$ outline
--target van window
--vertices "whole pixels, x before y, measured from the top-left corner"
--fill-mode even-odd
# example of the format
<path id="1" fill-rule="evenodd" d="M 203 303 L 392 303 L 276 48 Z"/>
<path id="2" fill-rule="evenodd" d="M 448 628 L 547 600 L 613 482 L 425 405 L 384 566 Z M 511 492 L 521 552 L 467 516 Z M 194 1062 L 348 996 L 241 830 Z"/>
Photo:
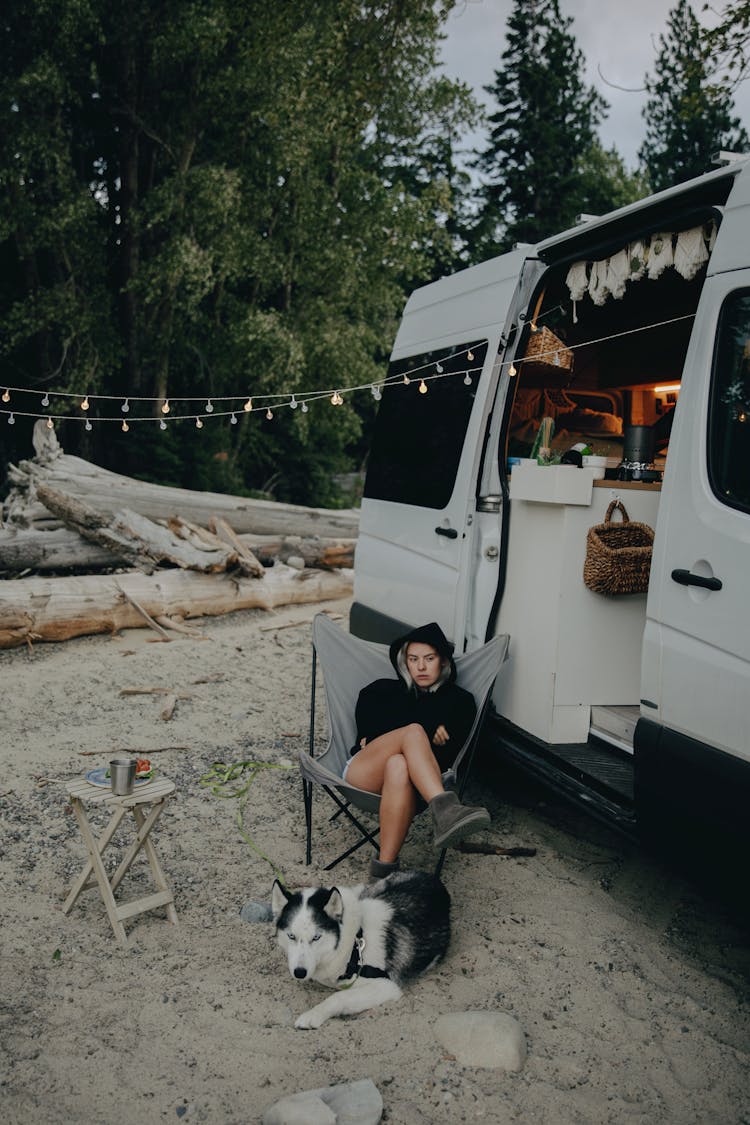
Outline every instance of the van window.
<path id="1" fill-rule="evenodd" d="M 443 508 L 450 502 L 466 433 L 487 350 L 487 340 L 468 343 L 391 362 L 376 421 L 364 490 L 364 497 L 437 509 Z M 426 391 L 419 391 L 423 379 Z"/>
<path id="2" fill-rule="evenodd" d="M 725 301 L 721 312 L 714 363 L 708 425 L 708 465 L 710 482 L 715 495 L 729 506 L 750 511 L 750 290 L 744 289 L 731 294 Z"/>

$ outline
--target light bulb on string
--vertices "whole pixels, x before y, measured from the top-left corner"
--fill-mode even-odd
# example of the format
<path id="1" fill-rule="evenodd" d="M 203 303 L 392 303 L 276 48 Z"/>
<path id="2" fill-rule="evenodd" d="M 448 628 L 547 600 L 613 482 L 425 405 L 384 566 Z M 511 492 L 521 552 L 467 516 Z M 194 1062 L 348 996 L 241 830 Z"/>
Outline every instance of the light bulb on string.
<path id="1" fill-rule="evenodd" d="M 474 353 L 469 349 L 467 353 L 467 358 L 470 362 L 474 360 Z"/>
<path id="2" fill-rule="evenodd" d="M 14 414 L 11 412 L 8 417 L 8 424 L 11 425 L 15 424 L 15 421 Z"/>
<path id="3" fill-rule="evenodd" d="M 472 379 L 468 371 L 467 371 L 464 378 L 463 383 L 464 381 L 464 385 L 468 386 L 472 385 Z"/>
<path id="4" fill-rule="evenodd" d="M 270 407 L 267 410 L 265 417 L 269 421 L 273 419 L 273 413 Z"/>
<path id="5" fill-rule="evenodd" d="M 302 413 L 307 413 L 308 411 L 308 407 L 307 402 L 303 400 L 301 404 L 301 409 Z"/>
<path id="6" fill-rule="evenodd" d="M 380 386 L 373 386 L 372 390 L 372 394 L 375 401 L 380 401 L 382 398 L 382 392 Z"/>
<path id="7" fill-rule="evenodd" d="M 199 429 L 203 428 L 203 423 L 200 417 L 196 415 L 195 422 L 195 426 L 198 430 Z"/>
<path id="8" fill-rule="evenodd" d="M 292 409 L 296 409 L 298 405 L 296 398 L 294 394 L 293 393 L 289 403 L 289 407 Z"/>
<path id="9" fill-rule="evenodd" d="M 126 397 L 121 407 L 121 413 L 128 413 L 130 410 L 129 401 Z"/>
<path id="10" fill-rule="evenodd" d="M 409 377 L 405 374 L 403 377 L 403 381 L 404 385 L 409 385 L 410 381 Z"/>
<path id="11" fill-rule="evenodd" d="M 243 410 L 246 412 L 251 412 L 253 409 L 252 398 L 249 396 L 243 406 Z"/>
<path id="12" fill-rule="evenodd" d="M 90 406 L 88 396 L 86 395 L 80 405 L 81 410 L 88 411 Z"/>
<path id="13" fill-rule="evenodd" d="M 234 412 L 232 412 L 230 419 L 230 421 L 232 425 L 236 425 L 237 423 L 237 418 Z"/>
<path id="14" fill-rule="evenodd" d="M 167 415 L 170 411 L 170 405 L 168 399 L 165 399 L 161 406 L 161 413 Z"/>
<path id="15" fill-rule="evenodd" d="M 129 426 L 126 420 L 123 420 L 121 430 L 125 433 L 129 432 Z"/>
<path id="16" fill-rule="evenodd" d="M 4 403 L 8 403 L 10 400 L 10 394 L 9 389 L 6 388 L 1 398 Z"/>
<path id="17" fill-rule="evenodd" d="M 167 425 L 165 420 L 162 418 L 159 422 L 159 428 L 163 431 L 167 429 Z"/>
<path id="18" fill-rule="evenodd" d="M 341 405 L 344 401 L 342 397 L 338 391 L 334 391 L 333 395 L 332 395 L 330 400 L 333 406 L 337 406 Z"/>
<path id="19" fill-rule="evenodd" d="M 428 390 L 427 384 L 424 379 L 422 379 L 418 389 L 420 394 L 426 394 Z"/>
<path id="20" fill-rule="evenodd" d="M 54 427 L 52 420 L 49 416 L 46 421 L 46 425 L 47 429 L 52 430 Z"/>
<path id="21" fill-rule="evenodd" d="M 514 364 L 515 363 L 511 363 L 508 373 L 511 378 L 515 377 L 517 374 L 517 370 Z"/>
<path id="22" fill-rule="evenodd" d="M 50 399 L 49 401 L 49 396 L 45 391 L 45 394 L 41 401 L 41 405 L 44 407 L 48 407 L 49 405 Z"/>
<path id="23" fill-rule="evenodd" d="M 206 403 L 205 408 L 204 408 L 206 413 L 212 413 L 214 409 L 213 405 L 210 399 Z"/>
<path id="24" fill-rule="evenodd" d="M 93 427 L 91 422 L 89 418 L 87 416 L 85 423 L 85 430 L 87 431 L 91 431 Z"/>
<path id="25" fill-rule="evenodd" d="M 444 370 L 443 366 L 439 363 L 436 363 L 436 371 L 438 374 L 442 374 Z"/>

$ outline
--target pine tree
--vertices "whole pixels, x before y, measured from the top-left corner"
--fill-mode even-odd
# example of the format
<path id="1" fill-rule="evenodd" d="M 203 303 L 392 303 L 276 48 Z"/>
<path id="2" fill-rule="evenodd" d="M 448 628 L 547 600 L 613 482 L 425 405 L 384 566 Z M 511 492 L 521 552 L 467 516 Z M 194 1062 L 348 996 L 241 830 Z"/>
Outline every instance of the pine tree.
<path id="1" fill-rule="evenodd" d="M 643 114 L 646 121 L 646 137 L 638 155 L 645 166 L 652 190 L 658 191 L 709 171 L 713 154 L 722 149 L 746 151 L 750 141 L 738 118 L 733 115 L 731 94 L 714 82 L 710 63 L 702 47 L 700 26 L 688 0 L 680 0 L 669 16 L 666 33 L 659 38 L 660 47 L 653 76 L 646 76 L 646 88 L 649 95 Z"/>
<path id="2" fill-rule="evenodd" d="M 485 88 L 497 100 L 498 111 L 490 116 L 491 131 L 488 145 L 476 162 L 484 177 L 480 223 L 477 229 L 479 253 L 484 254 L 508 247 L 517 241 L 532 242 L 572 224 L 577 213 L 586 209 L 581 167 L 595 142 L 595 130 L 607 110 L 606 102 L 583 79 L 584 57 L 569 29 L 573 19 L 561 17 L 558 0 L 516 0 L 507 25 L 507 45 L 493 85 Z"/>

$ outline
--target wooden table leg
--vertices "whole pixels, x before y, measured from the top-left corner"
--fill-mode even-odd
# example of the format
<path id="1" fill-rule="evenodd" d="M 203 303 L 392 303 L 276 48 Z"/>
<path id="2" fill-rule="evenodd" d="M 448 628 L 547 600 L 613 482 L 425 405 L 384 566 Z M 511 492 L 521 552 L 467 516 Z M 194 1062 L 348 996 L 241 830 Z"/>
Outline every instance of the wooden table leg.
<path id="1" fill-rule="evenodd" d="M 143 812 L 138 806 L 134 806 L 132 811 L 139 829 L 139 837 L 143 834 L 143 847 L 146 852 L 155 883 L 160 890 L 171 893 L 171 889 L 168 885 L 154 846 L 150 838 L 150 831 L 156 818 L 149 824 L 145 835 L 143 831 L 146 823 Z M 178 924 L 177 914 L 172 900 L 166 906 L 167 919 L 174 925 Z M 163 800 L 157 807 L 157 817 L 164 805 Z"/>
<path id="2" fill-rule="evenodd" d="M 116 937 L 121 944 L 127 947 L 127 939 L 122 922 L 118 916 L 118 911 L 108 877 L 102 861 L 100 848 L 94 835 L 82 804 L 79 800 L 73 799 L 71 802 L 90 857 L 90 865 L 96 878 L 109 919 Z M 102 839 L 102 850 L 109 841 L 124 813 L 125 809 L 116 809 Z M 85 879 L 76 892 L 75 898 L 79 894 L 88 879 L 88 873 L 85 868 Z M 66 906 L 75 902 L 72 891 Z"/>
<path id="3" fill-rule="evenodd" d="M 89 883 L 94 871 L 93 864 L 91 858 L 84 868 L 81 874 L 74 884 L 62 908 L 63 914 L 68 914 L 84 889 L 89 885 L 94 885 Z M 106 848 L 125 814 L 125 809 L 116 809 L 112 816 L 105 831 L 96 844 L 96 849 L 100 857 Z M 71 797 L 72 806 L 80 827 L 82 817 L 86 818 L 81 802 Z"/>

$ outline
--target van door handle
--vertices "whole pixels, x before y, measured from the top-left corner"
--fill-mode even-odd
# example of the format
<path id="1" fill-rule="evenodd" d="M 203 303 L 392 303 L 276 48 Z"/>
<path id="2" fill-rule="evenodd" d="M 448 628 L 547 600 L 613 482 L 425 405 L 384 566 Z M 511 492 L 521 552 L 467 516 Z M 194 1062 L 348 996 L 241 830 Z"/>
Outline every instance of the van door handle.
<path id="1" fill-rule="evenodd" d="M 440 535 L 444 536 L 450 539 L 454 539 L 458 538 L 458 531 L 453 528 L 446 528 L 439 526 L 435 528 L 435 532 Z"/>
<path id="2" fill-rule="evenodd" d="M 706 577 L 694 574 L 687 570 L 683 569 L 676 569 L 671 572 L 671 578 L 680 585 L 688 586 L 692 585 L 714 591 L 722 590 L 723 584 L 720 579 L 713 577 Z"/>

